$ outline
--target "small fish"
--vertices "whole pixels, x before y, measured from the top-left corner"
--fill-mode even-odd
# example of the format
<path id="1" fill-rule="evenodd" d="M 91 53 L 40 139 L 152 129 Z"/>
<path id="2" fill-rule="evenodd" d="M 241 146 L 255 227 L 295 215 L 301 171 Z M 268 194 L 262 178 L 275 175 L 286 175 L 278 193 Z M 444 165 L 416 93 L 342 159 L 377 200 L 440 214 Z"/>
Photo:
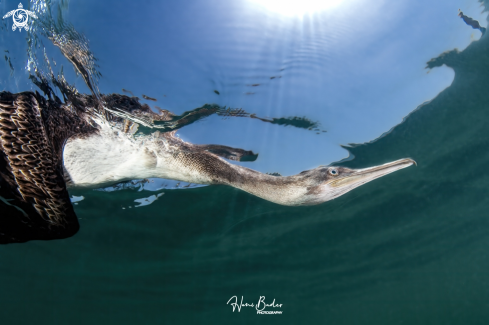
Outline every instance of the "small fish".
<path id="1" fill-rule="evenodd" d="M 147 96 L 143 94 L 142 93 L 142 97 L 147 100 L 156 101 L 157 101 L 157 99 Z"/>
<path id="2" fill-rule="evenodd" d="M 214 94 L 215 93 L 218 95 L 220 95 L 220 92 L 216 90 L 214 90 Z"/>
<path id="3" fill-rule="evenodd" d="M 253 92 L 246 92 L 245 95 L 252 95 L 256 93 Z"/>

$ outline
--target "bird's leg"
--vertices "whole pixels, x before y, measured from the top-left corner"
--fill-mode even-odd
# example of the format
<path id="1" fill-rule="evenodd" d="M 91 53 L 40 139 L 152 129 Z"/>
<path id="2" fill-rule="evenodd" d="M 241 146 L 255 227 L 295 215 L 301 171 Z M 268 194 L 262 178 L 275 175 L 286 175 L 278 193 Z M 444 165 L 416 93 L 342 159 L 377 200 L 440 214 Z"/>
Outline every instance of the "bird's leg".
<path id="1" fill-rule="evenodd" d="M 234 148 L 222 145 L 193 145 L 199 148 L 208 151 L 214 154 L 227 159 L 237 161 L 247 161 L 249 162 L 257 160 L 258 154 L 252 153 L 254 152 L 238 148 Z"/>

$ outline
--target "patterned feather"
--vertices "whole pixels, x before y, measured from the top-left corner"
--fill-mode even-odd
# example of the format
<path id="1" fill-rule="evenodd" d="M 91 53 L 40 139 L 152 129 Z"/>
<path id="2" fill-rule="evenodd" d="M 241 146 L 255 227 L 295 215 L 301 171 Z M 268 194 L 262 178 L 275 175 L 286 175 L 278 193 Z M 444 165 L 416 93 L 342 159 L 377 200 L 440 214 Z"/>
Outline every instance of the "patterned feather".
<path id="1" fill-rule="evenodd" d="M 62 161 L 61 157 L 63 144 L 69 135 L 73 134 L 75 124 L 81 128 L 82 133 L 90 128 L 81 121 L 77 121 L 75 116 L 55 105 L 46 102 L 39 94 L 28 93 L 12 94 L 1 91 L 0 96 L 0 209 L 0 243 L 24 242 L 35 239 L 52 239 L 65 238 L 71 236 L 77 232 L 79 228 L 78 222 L 68 194 L 63 176 Z"/>

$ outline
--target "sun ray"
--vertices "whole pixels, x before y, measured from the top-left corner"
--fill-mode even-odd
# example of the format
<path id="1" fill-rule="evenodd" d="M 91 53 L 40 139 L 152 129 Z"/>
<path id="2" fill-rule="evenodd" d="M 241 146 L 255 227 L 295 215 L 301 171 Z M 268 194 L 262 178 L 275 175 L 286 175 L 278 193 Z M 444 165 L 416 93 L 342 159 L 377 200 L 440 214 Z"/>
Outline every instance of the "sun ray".
<path id="1" fill-rule="evenodd" d="M 307 13 L 311 13 L 325 10 L 330 9 L 336 7 L 341 4 L 344 0 L 250 0 L 253 2 L 264 7 L 269 10 L 275 12 L 285 15 L 290 16 L 294 16 L 303 15 Z"/>

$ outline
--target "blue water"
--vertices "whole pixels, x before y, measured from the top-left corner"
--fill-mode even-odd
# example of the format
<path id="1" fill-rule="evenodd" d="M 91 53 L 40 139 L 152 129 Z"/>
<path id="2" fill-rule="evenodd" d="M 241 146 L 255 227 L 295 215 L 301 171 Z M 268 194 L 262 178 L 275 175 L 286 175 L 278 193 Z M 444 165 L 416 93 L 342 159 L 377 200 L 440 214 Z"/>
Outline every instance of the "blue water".
<path id="1" fill-rule="evenodd" d="M 179 114 L 211 102 L 268 117 L 304 116 L 319 123 L 326 133 L 265 123 L 251 119 L 211 117 L 178 131 L 182 138 L 194 143 L 216 143 L 259 151 L 258 161 L 243 165 L 257 170 L 287 175 L 349 157 L 342 165 L 360 168 L 410 156 L 419 164 L 359 188 L 331 202 L 311 207 L 285 207 L 270 203 L 234 189 L 220 186 L 152 191 L 161 185 L 160 181 L 117 191 L 73 191 L 69 194 L 83 198 L 74 205 L 82 228 L 74 238 L 57 241 L 0 246 L 0 319 L 7 324 L 121 324 L 240 323 L 389 324 L 485 324 L 489 316 L 487 229 L 488 141 L 486 129 L 489 40 L 457 18 L 458 8 L 486 26 L 486 14 L 478 1 L 409 1 L 389 2 L 343 1 L 340 6 L 302 15 L 283 15 L 249 1 L 128 2 L 61 2 L 63 18 L 87 37 L 102 74 L 99 83 L 101 93 L 122 93 L 123 87 L 141 98 L 143 93 L 158 100 L 149 103 Z M 5 21 L 0 36 L 0 49 L 11 60 L 13 72 L 7 64 L 0 65 L 0 88 L 13 92 L 37 89 L 28 81 L 26 32 L 11 32 L 11 20 Z M 253 307 L 235 311 L 226 303 L 233 295 L 255 304 L 261 295 L 282 305 L 283 315 L 257 315 Z M 81 92 L 89 92 L 68 61 L 45 38 L 46 54 Z M 0 3 L 3 13 L 18 7 L 13 1 Z M 153 203 L 136 208 L 146 198 Z"/>

